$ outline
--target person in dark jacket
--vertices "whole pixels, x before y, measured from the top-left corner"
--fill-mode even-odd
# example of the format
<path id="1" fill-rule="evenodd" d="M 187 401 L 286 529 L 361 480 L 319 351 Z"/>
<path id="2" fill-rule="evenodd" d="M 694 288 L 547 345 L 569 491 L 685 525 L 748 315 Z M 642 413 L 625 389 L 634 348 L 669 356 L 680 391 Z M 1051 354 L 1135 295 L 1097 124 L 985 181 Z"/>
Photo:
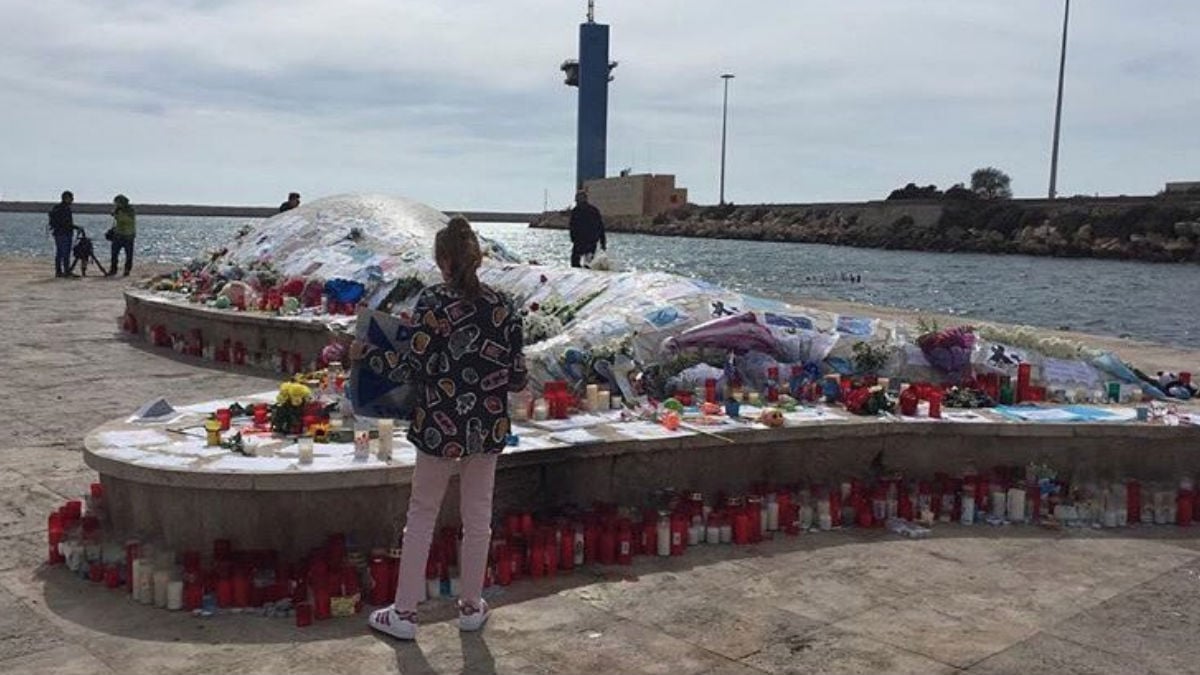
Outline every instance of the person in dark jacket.
<path id="1" fill-rule="evenodd" d="M 299 193 L 294 192 L 289 193 L 287 201 L 280 204 L 279 211 L 280 213 L 288 211 L 299 206 L 301 197 Z"/>
<path id="2" fill-rule="evenodd" d="M 73 194 L 70 190 L 61 193 L 61 202 L 54 206 L 49 213 L 48 229 L 55 242 L 55 278 L 62 278 L 75 275 L 71 272 L 71 260 L 72 246 L 75 229 L 72 210 Z"/>
<path id="3" fill-rule="evenodd" d="M 593 205 L 588 202 L 587 193 L 581 190 L 576 193 L 576 205 L 571 212 L 569 228 L 572 245 L 571 260 L 571 267 L 581 267 L 581 257 L 595 255 L 598 243 L 601 249 L 607 249 L 603 220 L 600 211 Z"/>

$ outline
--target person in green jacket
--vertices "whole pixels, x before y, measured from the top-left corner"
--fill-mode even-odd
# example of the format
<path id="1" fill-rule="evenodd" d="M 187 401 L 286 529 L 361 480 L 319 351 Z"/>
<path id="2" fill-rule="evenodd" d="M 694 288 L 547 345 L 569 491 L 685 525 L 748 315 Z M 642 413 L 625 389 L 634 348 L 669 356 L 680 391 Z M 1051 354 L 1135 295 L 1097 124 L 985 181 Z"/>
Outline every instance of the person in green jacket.
<path id="1" fill-rule="evenodd" d="M 111 276 L 116 274 L 118 259 L 121 250 L 125 251 L 124 276 L 129 276 L 132 266 L 134 241 L 136 234 L 136 217 L 135 212 L 128 199 L 124 194 L 118 194 L 113 201 L 115 207 L 113 212 L 114 224 L 111 230 L 111 264 L 107 275 Z"/>

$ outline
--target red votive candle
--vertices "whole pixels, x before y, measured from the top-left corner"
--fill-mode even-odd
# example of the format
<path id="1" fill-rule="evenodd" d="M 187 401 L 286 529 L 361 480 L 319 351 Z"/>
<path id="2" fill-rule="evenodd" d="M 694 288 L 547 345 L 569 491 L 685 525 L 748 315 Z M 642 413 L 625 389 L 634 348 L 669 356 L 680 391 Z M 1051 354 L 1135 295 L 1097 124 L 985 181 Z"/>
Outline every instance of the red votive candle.
<path id="1" fill-rule="evenodd" d="M 215 414 L 216 418 L 220 424 L 220 430 L 224 431 L 229 429 L 231 424 L 231 411 L 227 408 L 219 408 Z"/>
<path id="2" fill-rule="evenodd" d="M 233 580 L 228 577 L 222 577 L 217 580 L 217 603 L 220 608 L 228 608 L 234 606 L 234 593 Z"/>
<path id="3" fill-rule="evenodd" d="M 1031 364 L 1026 363 L 1022 363 L 1018 365 L 1017 402 L 1021 402 L 1028 399 L 1030 392 L 1029 392 L 1031 376 Z"/>
<path id="4" fill-rule="evenodd" d="M 136 540 L 127 540 L 125 547 L 126 554 L 125 563 L 126 567 L 125 574 L 126 584 L 131 594 L 133 591 L 133 586 L 132 582 L 133 578 L 132 571 L 134 561 L 140 557 L 140 543 Z"/>
<path id="5" fill-rule="evenodd" d="M 296 627 L 307 627 L 311 625 L 313 620 L 313 608 L 312 604 L 306 601 L 296 603 L 295 607 Z"/>

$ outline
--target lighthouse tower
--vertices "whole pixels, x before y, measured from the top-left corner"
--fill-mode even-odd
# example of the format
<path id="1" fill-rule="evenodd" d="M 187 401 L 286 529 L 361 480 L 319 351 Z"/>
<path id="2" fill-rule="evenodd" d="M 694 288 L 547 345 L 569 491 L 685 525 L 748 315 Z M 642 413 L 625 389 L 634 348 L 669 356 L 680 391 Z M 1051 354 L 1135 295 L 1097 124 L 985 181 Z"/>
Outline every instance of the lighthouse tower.
<path id="1" fill-rule="evenodd" d="M 608 84 L 612 79 L 611 72 L 617 65 L 616 61 L 609 62 L 609 26 L 594 22 L 594 0 L 588 0 L 587 21 L 579 25 L 579 60 L 568 60 L 562 64 L 561 69 L 565 74 L 565 84 L 578 88 L 577 152 L 576 187 L 581 187 L 586 180 L 605 178 L 606 174 L 606 151 Z"/>

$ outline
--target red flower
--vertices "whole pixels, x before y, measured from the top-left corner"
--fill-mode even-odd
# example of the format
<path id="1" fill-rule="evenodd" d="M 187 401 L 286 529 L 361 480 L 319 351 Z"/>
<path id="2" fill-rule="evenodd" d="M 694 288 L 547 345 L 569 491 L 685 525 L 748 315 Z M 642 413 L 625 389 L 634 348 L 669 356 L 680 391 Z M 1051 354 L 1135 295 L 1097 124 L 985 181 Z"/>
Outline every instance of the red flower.
<path id="1" fill-rule="evenodd" d="M 535 312 L 539 310 L 540 306 L 538 303 L 535 302 L 530 304 L 530 310 Z"/>

